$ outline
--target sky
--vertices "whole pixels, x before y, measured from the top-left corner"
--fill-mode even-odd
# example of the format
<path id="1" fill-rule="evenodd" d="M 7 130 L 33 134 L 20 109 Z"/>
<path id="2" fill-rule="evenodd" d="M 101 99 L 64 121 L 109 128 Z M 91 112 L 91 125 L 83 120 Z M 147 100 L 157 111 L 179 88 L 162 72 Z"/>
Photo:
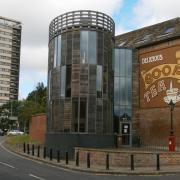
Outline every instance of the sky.
<path id="1" fill-rule="evenodd" d="M 99 11 L 105 13 L 109 15 L 114 19 L 116 26 L 116 35 L 117 35 L 140 28 L 145 26 L 150 25 L 170 19 L 175 18 L 180 16 L 180 11 L 178 7 L 180 7 L 180 0 L 6 0 L 2 0 L 0 8 L 0 15 L 5 17 L 14 19 L 22 22 L 22 29 L 21 52 L 20 76 L 19 93 L 19 100 L 27 97 L 28 93 L 32 91 L 36 86 L 38 82 L 42 82 L 47 86 L 48 42 L 48 30 L 50 22 L 57 16 L 63 13 L 76 10 L 92 10 Z"/>

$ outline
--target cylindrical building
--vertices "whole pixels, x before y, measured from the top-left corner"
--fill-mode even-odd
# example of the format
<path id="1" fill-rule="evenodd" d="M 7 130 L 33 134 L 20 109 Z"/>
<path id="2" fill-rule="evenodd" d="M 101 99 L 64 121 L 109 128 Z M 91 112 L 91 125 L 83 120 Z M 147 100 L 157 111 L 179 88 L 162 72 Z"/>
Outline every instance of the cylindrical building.
<path id="1" fill-rule="evenodd" d="M 49 29 L 49 49 L 48 72 L 48 128 L 46 136 L 46 145 L 48 146 L 55 147 L 60 146 L 64 148 L 71 149 L 75 146 L 110 147 L 114 145 L 113 136 L 113 78 L 112 57 L 112 53 L 114 45 L 114 33 L 115 25 L 113 20 L 108 16 L 102 13 L 93 11 L 81 10 L 83 11 L 75 11 L 63 14 L 55 18 L 51 23 Z"/>

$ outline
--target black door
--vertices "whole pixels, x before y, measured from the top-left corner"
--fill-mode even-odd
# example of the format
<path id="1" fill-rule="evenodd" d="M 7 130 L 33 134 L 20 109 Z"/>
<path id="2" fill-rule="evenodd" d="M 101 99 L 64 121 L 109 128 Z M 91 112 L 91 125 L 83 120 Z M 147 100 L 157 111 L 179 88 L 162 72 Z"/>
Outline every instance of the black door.
<path id="1" fill-rule="evenodd" d="M 122 127 L 121 125 L 122 129 L 122 145 L 130 145 L 130 124 L 128 123 L 122 123 Z"/>

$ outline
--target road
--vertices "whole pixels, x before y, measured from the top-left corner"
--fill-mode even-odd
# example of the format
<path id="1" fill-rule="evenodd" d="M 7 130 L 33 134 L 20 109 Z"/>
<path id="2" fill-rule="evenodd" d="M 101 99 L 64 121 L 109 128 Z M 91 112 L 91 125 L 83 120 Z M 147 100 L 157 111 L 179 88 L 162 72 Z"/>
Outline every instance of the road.
<path id="1" fill-rule="evenodd" d="M 32 161 L 21 157 L 3 148 L 1 144 L 4 139 L 5 138 L 0 136 L 0 180 L 178 180 L 180 179 L 180 175 L 174 175 L 152 176 L 127 176 L 121 175 L 117 176 L 111 175 L 95 175 L 67 170 L 64 170 L 41 163 Z"/>

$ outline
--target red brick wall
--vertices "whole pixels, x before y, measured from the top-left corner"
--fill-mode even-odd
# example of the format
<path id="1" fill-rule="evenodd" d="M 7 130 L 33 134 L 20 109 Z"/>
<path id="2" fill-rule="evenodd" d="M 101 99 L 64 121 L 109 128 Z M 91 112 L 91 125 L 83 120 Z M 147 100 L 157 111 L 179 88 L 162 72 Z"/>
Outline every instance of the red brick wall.
<path id="1" fill-rule="evenodd" d="M 154 152 L 133 151 L 129 151 L 111 150 L 95 149 L 81 148 L 77 147 L 79 148 L 75 148 L 75 152 L 79 151 L 79 163 L 82 164 L 86 164 L 87 162 L 87 153 L 90 153 L 90 161 L 92 166 L 104 166 L 105 168 L 106 160 L 106 154 L 109 154 L 109 163 L 110 167 L 130 167 L 130 157 L 132 153 L 134 155 L 134 159 L 135 167 L 156 167 L 156 153 Z M 160 152 L 160 162 L 161 166 L 178 165 L 180 165 L 180 153 L 178 152 L 174 153 L 170 152 Z"/>
<path id="2" fill-rule="evenodd" d="M 145 109 L 141 109 L 140 111 L 139 128 L 139 132 L 141 139 L 143 145 L 151 145 L 168 146 L 168 139 L 170 132 L 170 118 L 171 120 L 170 113 L 170 108 L 168 107 L 166 108 L 161 108 Z M 173 112 L 173 119 L 174 133 L 176 137 L 176 144 L 179 148 L 180 146 L 180 107 L 175 107 L 174 111 Z"/>
<path id="3" fill-rule="evenodd" d="M 29 134 L 32 139 L 38 141 L 38 142 L 43 144 L 45 141 L 46 125 L 46 115 L 44 114 L 41 114 L 33 116 L 30 122 L 29 127 Z"/>
<path id="4" fill-rule="evenodd" d="M 140 82 L 139 84 L 140 71 L 139 67 L 140 67 L 138 59 L 135 58 L 133 65 L 133 121 L 132 119 L 133 127 L 133 133 L 139 135 L 141 139 L 142 145 L 153 146 L 163 146 L 168 147 L 168 139 L 170 132 L 170 108 L 169 106 L 163 107 L 159 106 L 159 108 L 140 108 Z M 147 53 L 153 51 L 159 50 L 173 46 L 179 45 L 180 43 L 180 39 L 176 39 L 178 40 L 173 40 L 158 44 L 146 47 L 139 49 L 137 53 L 137 58 L 141 54 Z M 178 102 L 173 112 L 174 126 L 174 130 L 176 138 L 176 144 L 179 148 L 180 146 L 180 102 Z"/>

